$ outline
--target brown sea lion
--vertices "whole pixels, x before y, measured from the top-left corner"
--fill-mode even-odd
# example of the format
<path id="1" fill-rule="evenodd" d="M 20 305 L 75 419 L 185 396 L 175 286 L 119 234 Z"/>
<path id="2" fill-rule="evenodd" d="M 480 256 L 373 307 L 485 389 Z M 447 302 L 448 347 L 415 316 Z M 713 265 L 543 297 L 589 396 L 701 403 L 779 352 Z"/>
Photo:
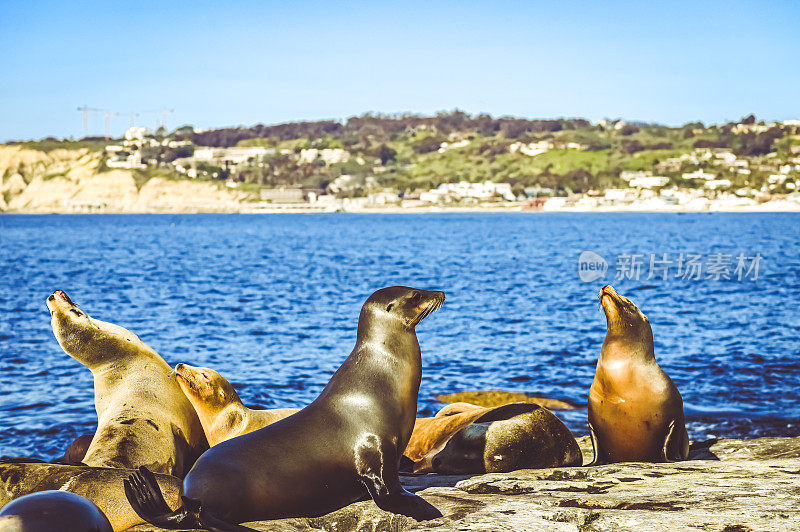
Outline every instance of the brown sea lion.
<path id="1" fill-rule="evenodd" d="M 179 385 L 195 409 L 209 444 L 213 446 L 232 438 L 260 429 L 299 411 L 299 409 L 291 408 L 262 410 L 248 408 L 242 402 L 232 384 L 213 369 L 192 366 L 182 363 L 175 365 L 174 374 Z"/>
<path id="2" fill-rule="evenodd" d="M 516 403 L 490 408 L 480 407 L 464 403 L 456 403 L 444 407 L 435 417 L 417 419 L 411 439 L 404 454 L 414 462 L 414 472 L 434 472 L 444 474 L 459 474 L 503 472 L 529 468 L 543 468 L 582 465 L 582 455 L 577 442 L 567 427 L 554 415 L 546 409 L 533 403 Z"/>
<path id="3" fill-rule="evenodd" d="M 47 306 L 52 316 L 51 325 L 57 340 L 65 352 L 89 368 L 94 375 L 95 405 L 98 417 L 98 427 L 82 461 L 88 466 L 134 468 L 144 465 L 157 472 L 183 476 L 194 461 L 208 446 L 199 420 L 194 409 L 176 382 L 170 376 L 171 368 L 158 354 L 132 333 L 120 326 L 93 319 L 77 307 L 63 291 L 59 290 L 47 298 Z"/>
<path id="4" fill-rule="evenodd" d="M 516 403 L 534 403 L 544 407 L 550 410 L 574 410 L 586 406 L 572 403 L 563 400 L 536 396 L 532 394 L 523 392 L 511 392 L 500 390 L 480 390 L 478 391 L 464 391 L 447 394 L 437 395 L 436 400 L 446 403 L 465 403 L 485 407 L 501 406 L 505 404 Z"/>
<path id="5" fill-rule="evenodd" d="M 656 362 L 651 327 L 647 318 L 629 299 L 621 296 L 610 286 L 605 286 L 600 292 L 600 301 L 607 319 L 607 332 L 598 361 L 595 376 L 590 389 L 588 415 L 590 432 L 594 449 L 593 465 L 618 462 L 656 462 L 682 460 L 688 457 L 689 441 L 685 425 L 682 398 L 676 386 Z"/>
<path id="6" fill-rule="evenodd" d="M 58 490 L 71 492 L 86 498 L 99 507 L 110 522 L 115 532 L 120 531 L 144 522 L 136 513 L 127 501 L 123 486 L 123 480 L 131 474 L 131 470 L 41 463 L 0 463 L 0 508 L 10 502 L 28 494 L 49 490 Z M 176 505 L 180 503 L 181 479 L 168 475 L 157 474 L 156 479 L 169 504 Z"/>
<path id="7" fill-rule="evenodd" d="M 444 302 L 444 293 L 391 286 L 377 291 L 367 299 L 360 313 L 355 347 L 318 397 L 312 403 L 295 414 L 261 429 L 220 443 L 203 454 L 184 480 L 184 504 L 174 511 L 162 500 L 145 467 L 125 482 L 126 495 L 134 508 L 149 523 L 165 528 L 211 528 L 217 530 L 245 530 L 234 523 L 285 517 L 319 516 L 370 496 L 381 509 L 422 520 L 440 517 L 441 513 L 423 499 L 406 491 L 400 484 L 398 474 L 399 461 L 413 431 L 421 373 L 421 353 L 415 330 L 416 325 Z"/>

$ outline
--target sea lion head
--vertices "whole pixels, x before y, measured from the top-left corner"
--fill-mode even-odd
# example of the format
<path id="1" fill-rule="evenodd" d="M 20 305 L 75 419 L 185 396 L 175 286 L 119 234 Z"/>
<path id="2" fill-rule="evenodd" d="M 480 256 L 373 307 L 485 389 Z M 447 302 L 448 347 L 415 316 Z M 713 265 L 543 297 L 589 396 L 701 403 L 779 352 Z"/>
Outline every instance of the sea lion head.
<path id="1" fill-rule="evenodd" d="M 394 286 L 378 290 L 371 295 L 363 305 L 359 322 L 359 336 L 361 336 L 362 327 L 367 323 L 371 324 L 376 322 L 400 330 L 413 331 L 415 326 L 442 305 L 445 299 L 444 291 L 429 291 L 400 286 Z"/>
<path id="2" fill-rule="evenodd" d="M 57 290 L 46 299 L 46 304 L 51 316 L 51 325 L 55 336 L 64 351 L 77 360 L 90 368 L 99 363 L 108 362 L 110 356 L 123 356 L 127 353 L 139 353 L 144 350 L 151 351 L 137 336 L 121 326 L 93 319 L 76 305 L 63 290 Z"/>
<path id="3" fill-rule="evenodd" d="M 186 396 L 201 416 L 204 414 L 209 415 L 220 411 L 233 402 L 240 403 L 240 399 L 232 384 L 217 372 L 209 368 L 195 367 L 180 362 L 175 367 L 173 374 Z"/>
<path id="4" fill-rule="evenodd" d="M 617 293 L 613 287 L 609 285 L 603 287 L 600 293 L 600 302 L 607 318 L 607 334 L 604 343 L 604 350 L 609 346 L 622 344 L 626 346 L 628 350 L 641 348 L 652 353 L 653 349 L 653 339 L 652 330 L 648 319 L 633 302 Z"/>

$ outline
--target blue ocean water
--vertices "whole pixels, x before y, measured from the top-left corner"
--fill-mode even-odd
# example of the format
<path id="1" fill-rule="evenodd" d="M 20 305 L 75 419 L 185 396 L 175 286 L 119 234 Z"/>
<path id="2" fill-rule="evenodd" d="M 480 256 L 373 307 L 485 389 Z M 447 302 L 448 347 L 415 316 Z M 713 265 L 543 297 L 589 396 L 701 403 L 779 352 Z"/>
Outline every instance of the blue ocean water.
<path id="1" fill-rule="evenodd" d="M 609 282 L 646 312 L 653 326 L 657 360 L 677 384 L 684 398 L 690 437 L 800 435 L 800 214 L 440 214 L 118 215 L 2 215 L 0 226 L 0 455 L 56 457 L 75 436 L 95 430 L 92 374 L 62 351 L 51 333 L 45 299 L 53 290 L 62 289 L 92 317 L 128 327 L 172 364 L 182 362 L 215 368 L 235 384 L 246 404 L 267 407 L 304 406 L 316 396 L 353 347 L 360 305 L 375 288 L 398 284 L 446 291 L 447 304 L 416 328 L 424 356 L 419 414 L 431 414 L 439 407 L 435 395 L 463 390 L 498 389 L 529 392 L 585 404 L 606 324 L 596 295 Z M 589 249 L 609 263 L 605 277 L 583 282 L 578 273 L 578 256 Z M 586 410 L 556 412 L 578 436 L 587 433 Z M 702 265 L 699 280 L 687 264 Z M 650 279 L 650 255 L 658 266 Z"/>

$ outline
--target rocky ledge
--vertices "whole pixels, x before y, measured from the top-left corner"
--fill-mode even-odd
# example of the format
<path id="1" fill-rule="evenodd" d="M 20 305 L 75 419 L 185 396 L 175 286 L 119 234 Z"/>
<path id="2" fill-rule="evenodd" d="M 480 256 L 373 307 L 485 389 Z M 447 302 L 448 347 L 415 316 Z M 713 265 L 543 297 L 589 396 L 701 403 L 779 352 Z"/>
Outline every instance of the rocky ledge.
<path id="1" fill-rule="evenodd" d="M 470 477 L 429 475 L 400 477 L 405 486 L 423 497 L 442 511 L 445 517 L 423 523 L 382 511 L 370 501 L 360 502 L 319 518 L 286 519 L 247 524 L 257 530 L 284 531 L 326 530 L 339 532 L 352 531 L 456 530 L 463 531 L 508 530 L 557 531 L 620 530 L 653 531 L 696 530 L 738 532 L 754 530 L 800 530 L 800 437 L 745 440 L 719 439 L 694 444 L 688 461 L 665 464 L 624 463 L 592 467 L 525 470 L 502 474 L 488 474 Z M 585 457 L 591 457 L 591 446 L 587 437 L 580 440 Z M 131 530 L 150 531 L 159 529 L 140 525 Z"/>

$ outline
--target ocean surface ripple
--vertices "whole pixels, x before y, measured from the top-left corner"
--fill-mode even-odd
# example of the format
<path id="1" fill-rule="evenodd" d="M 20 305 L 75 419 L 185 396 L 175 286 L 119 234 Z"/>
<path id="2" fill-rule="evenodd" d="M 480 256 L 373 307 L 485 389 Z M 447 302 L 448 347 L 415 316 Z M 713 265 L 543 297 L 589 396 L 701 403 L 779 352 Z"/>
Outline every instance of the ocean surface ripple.
<path id="1" fill-rule="evenodd" d="M 419 415 L 430 415 L 440 407 L 434 396 L 462 390 L 497 389 L 528 392 L 585 404 L 605 330 L 605 320 L 596 295 L 608 282 L 634 301 L 649 317 L 654 331 L 656 357 L 683 394 L 691 438 L 800 435 L 800 214 L 525 214 L 110 215 L 0 215 L 0 451 L 1 455 L 53 458 L 77 435 L 93 432 L 96 425 L 91 372 L 61 351 L 51 332 L 45 298 L 61 288 L 90 316 L 129 328 L 173 365 L 180 362 L 215 368 L 235 384 L 246 405 L 301 407 L 313 400 L 353 347 L 360 305 L 371 292 L 383 286 L 404 285 L 447 292 L 447 304 L 417 328 L 423 355 L 423 376 L 419 398 Z M 647 276 L 652 253 L 675 260 L 681 253 L 763 256 L 757 278 L 688 280 Z M 583 250 L 595 251 L 609 262 L 606 277 L 583 283 L 576 260 Z M 640 278 L 615 280 L 617 262 L 624 253 L 644 256 Z M 586 434 L 586 408 L 557 413 L 577 436 Z"/>

